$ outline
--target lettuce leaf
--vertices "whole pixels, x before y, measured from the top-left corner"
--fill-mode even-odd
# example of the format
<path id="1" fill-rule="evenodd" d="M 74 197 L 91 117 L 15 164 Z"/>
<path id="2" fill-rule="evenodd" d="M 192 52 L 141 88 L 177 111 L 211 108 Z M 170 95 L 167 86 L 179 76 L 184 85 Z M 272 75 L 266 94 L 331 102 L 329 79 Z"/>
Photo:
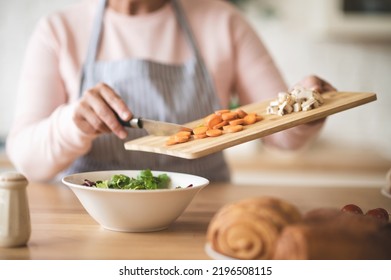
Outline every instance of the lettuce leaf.
<path id="1" fill-rule="evenodd" d="M 132 178 L 127 176 L 123 174 L 118 174 L 114 175 L 108 180 L 96 181 L 94 186 L 98 188 L 111 189 L 128 189 L 141 190 L 146 189 L 144 190 L 164 189 L 168 188 L 170 183 L 170 179 L 168 175 L 164 173 L 157 176 L 153 176 L 151 170 L 147 169 L 141 171 L 136 178 Z"/>

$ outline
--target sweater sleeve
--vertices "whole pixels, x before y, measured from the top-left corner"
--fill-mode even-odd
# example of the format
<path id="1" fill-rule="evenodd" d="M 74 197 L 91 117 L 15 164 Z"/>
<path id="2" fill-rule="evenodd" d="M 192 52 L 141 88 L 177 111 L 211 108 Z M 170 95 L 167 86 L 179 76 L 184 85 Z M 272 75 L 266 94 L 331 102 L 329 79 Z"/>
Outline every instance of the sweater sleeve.
<path id="1" fill-rule="evenodd" d="M 241 14 L 238 13 L 230 22 L 231 26 L 234 49 L 234 57 L 236 73 L 235 86 L 234 90 L 238 93 L 241 104 L 246 104 L 272 98 L 280 91 L 286 90 L 287 87 L 281 73 L 277 67 L 264 43 L 249 23 L 245 20 Z"/>
<path id="2" fill-rule="evenodd" d="M 85 134 L 77 128 L 72 119 L 75 105 L 67 103 L 69 98 L 60 74 L 59 57 L 59 43 L 48 19 L 41 19 L 34 31 L 27 47 L 18 87 L 18 92 L 13 125 L 7 137 L 6 146 L 6 152 L 16 169 L 24 174 L 29 180 L 48 180 L 53 178 L 62 170 L 68 167 L 75 159 L 89 150 L 94 136 Z"/>

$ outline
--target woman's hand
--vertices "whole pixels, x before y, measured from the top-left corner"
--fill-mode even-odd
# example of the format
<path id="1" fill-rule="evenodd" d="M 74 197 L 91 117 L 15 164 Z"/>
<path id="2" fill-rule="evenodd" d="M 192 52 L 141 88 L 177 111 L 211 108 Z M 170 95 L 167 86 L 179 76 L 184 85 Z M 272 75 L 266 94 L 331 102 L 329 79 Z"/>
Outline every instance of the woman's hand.
<path id="1" fill-rule="evenodd" d="M 326 118 L 321 119 L 317 120 L 294 127 L 278 133 L 273 134 L 263 138 L 265 144 L 287 150 L 287 149 L 292 150 L 298 149 L 304 147 L 314 139 L 319 133 L 325 122 Z M 313 90 L 317 90 L 320 94 L 328 91 L 335 91 L 336 89 L 329 83 L 316 76 L 312 75 L 306 77 L 294 86 L 297 86 L 307 88 Z"/>
<path id="2" fill-rule="evenodd" d="M 315 75 L 310 75 L 301 80 L 300 82 L 296 84 L 296 86 L 300 86 L 306 88 L 317 91 L 320 93 L 328 92 L 329 91 L 336 91 L 336 90 L 331 84 Z M 308 126 L 312 126 L 322 124 L 325 122 L 326 118 L 324 118 L 302 125 L 302 127 Z"/>
<path id="3" fill-rule="evenodd" d="M 314 75 L 310 75 L 301 80 L 300 82 L 295 85 L 298 86 L 299 86 L 313 90 L 315 90 L 319 92 L 319 93 L 323 93 L 329 91 L 336 91 L 336 90 L 331 84 L 320 78 Z"/>
<path id="4" fill-rule="evenodd" d="M 79 100 L 74 113 L 73 119 L 77 127 L 87 134 L 100 134 L 112 132 L 121 139 L 126 138 L 127 132 L 117 119 L 115 112 L 122 120 L 126 121 L 130 120 L 132 116 L 132 112 L 128 109 L 126 104 L 114 90 L 104 83 L 100 83 L 85 92 L 80 100 Z"/>

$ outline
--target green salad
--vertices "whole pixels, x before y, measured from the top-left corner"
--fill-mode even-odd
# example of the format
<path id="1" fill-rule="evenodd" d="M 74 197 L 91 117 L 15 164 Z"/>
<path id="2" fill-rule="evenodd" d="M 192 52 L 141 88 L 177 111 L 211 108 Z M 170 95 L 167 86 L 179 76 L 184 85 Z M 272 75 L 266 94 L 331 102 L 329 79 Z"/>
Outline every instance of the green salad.
<path id="1" fill-rule="evenodd" d="M 124 189 L 143 190 L 166 189 L 169 187 L 170 179 L 167 174 L 159 174 L 158 176 L 154 176 L 151 171 L 152 170 L 146 169 L 148 170 L 143 170 L 134 178 L 121 174 L 114 175 L 108 180 L 91 181 L 87 179 L 84 180 L 84 185 L 89 187 L 93 187 L 107 189 Z"/>

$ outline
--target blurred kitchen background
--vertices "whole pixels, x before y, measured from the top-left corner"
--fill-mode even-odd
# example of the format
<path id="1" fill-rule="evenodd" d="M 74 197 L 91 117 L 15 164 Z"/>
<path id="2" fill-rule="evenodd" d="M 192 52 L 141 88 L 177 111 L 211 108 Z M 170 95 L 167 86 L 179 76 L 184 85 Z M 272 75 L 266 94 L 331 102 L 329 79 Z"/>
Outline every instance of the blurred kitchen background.
<path id="1" fill-rule="evenodd" d="M 267 150 L 257 141 L 244 144 L 225 151 L 232 168 L 234 181 L 246 183 L 306 184 L 316 186 L 333 182 L 342 186 L 360 185 L 365 186 L 378 186 L 384 183 L 386 173 L 391 167 L 391 0 L 230 0 L 239 7 L 257 31 L 268 48 L 289 84 L 292 85 L 307 75 L 315 74 L 329 81 L 340 91 L 376 92 L 377 101 L 329 117 L 320 138 L 309 147 L 298 152 L 284 153 Z M 11 168 L 4 153 L 4 141 L 11 124 L 19 73 L 26 44 L 37 21 L 41 16 L 80 0 L 26 0 L 10 1 L 0 0 L 0 36 L 2 40 L 0 47 L 0 170 Z"/>

